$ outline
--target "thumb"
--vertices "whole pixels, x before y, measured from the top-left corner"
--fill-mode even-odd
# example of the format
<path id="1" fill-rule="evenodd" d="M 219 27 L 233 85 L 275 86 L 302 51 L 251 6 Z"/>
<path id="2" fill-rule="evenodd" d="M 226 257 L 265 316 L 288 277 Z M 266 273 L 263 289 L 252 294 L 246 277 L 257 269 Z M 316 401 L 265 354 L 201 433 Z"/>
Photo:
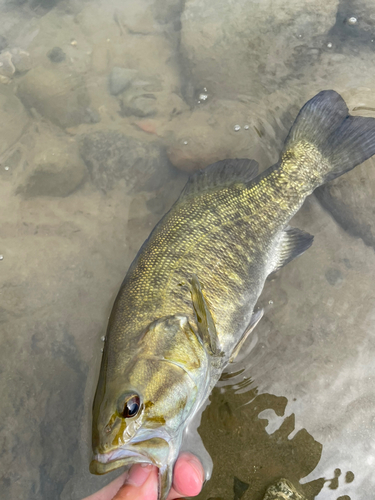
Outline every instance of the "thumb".
<path id="1" fill-rule="evenodd" d="M 158 484 L 157 467 L 150 465 L 144 466 L 137 464 L 131 468 L 126 482 L 119 490 L 113 499 L 114 500 L 157 500 L 158 490 Z"/>

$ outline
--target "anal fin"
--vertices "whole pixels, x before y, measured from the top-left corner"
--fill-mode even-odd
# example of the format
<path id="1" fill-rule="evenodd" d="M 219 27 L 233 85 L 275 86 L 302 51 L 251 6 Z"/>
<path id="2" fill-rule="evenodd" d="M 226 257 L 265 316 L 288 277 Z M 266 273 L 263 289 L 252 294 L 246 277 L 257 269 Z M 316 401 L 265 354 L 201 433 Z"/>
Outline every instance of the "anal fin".
<path id="1" fill-rule="evenodd" d="M 252 332 L 259 322 L 263 316 L 265 310 L 261 309 L 260 309 L 252 315 L 250 322 L 248 326 L 245 330 L 242 336 L 232 352 L 229 362 L 232 363 L 235 359 L 240 351 L 244 343 L 248 337 L 251 332 Z"/>
<path id="2" fill-rule="evenodd" d="M 283 234 L 279 246 L 278 260 L 272 272 L 277 271 L 287 264 L 295 258 L 301 255 L 312 245 L 314 237 L 308 233 L 297 228 L 287 227 L 283 232 Z"/>

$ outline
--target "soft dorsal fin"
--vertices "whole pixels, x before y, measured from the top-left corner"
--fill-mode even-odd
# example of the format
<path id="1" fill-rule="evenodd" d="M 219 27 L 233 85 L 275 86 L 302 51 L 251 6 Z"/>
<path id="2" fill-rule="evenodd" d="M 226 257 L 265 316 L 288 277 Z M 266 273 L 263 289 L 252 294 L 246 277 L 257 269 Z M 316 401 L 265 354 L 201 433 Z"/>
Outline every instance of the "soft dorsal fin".
<path id="1" fill-rule="evenodd" d="M 287 227 L 283 232 L 282 238 L 280 242 L 279 249 L 278 260 L 273 272 L 277 271 L 294 259 L 304 253 L 312 244 L 314 237 L 308 233 L 297 228 Z"/>
<path id="2" fill-rule="evenodd" d="M 255 178 L 258 174 L 258 164 L 255 160 L 243 159 L 226 159 L 215 163 L 208 166 L 204 169 L 196 172 L 191 176 L 181 194 L 181 198 L 193 196 L 201 193 L 215 190 L 238 183 L 246 183 Z"/>

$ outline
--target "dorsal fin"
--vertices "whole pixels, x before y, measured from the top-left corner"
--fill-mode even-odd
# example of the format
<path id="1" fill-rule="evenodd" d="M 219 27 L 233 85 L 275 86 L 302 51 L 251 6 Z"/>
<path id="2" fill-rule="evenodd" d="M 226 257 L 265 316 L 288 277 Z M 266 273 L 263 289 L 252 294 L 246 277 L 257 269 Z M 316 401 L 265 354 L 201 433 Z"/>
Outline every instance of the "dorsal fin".
<path id="1" fill-rule="evenodd" d="M 258 173 L 258 164 L 255 160 L 243 159 L 226 159 L 210 165 L 204 169 L 196 172 L 191 176 L 181 194 L 181 198 L 193 196 L 205 192 L 212 191 L 238 183 L 247 183 L 256 177 Z"/>

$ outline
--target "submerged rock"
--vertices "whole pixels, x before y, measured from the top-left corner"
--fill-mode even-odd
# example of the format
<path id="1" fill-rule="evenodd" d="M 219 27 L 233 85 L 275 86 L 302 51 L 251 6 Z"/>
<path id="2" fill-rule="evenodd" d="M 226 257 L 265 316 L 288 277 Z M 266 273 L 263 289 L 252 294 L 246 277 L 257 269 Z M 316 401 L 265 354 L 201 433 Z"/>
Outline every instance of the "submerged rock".
<path id="1" fill-rule="evenodd" d="M 8 45 L 7 39 L 2 35 L 0 35 L 0 51 L 4 50 Z"/>
<path id="2" fill-rule="evenodd" d="M 12 54 L 8 51 L 7 51 L 0 54 L 0 75 L 10 78 L 13 76 L 16 70 L 12 60 Z"/>
<path id="3" fill-rule="evenodd" d="M 21 49 L 17 48 L 13 48 L 13 49 L 5 51 L 0 54 L 0 75 L 4 76 L 8 78 L 12 78 L 15 73 L 23 73 L 31 69 L 31 58 L 29 53 Z"/>
<path id="4" fill-rule="evenodd" d="M 316 196 L 324 208 L 329 211 L 338 224 L 346 231 L 353 236 L 361 238 L 365 244 L 375 249 L 375 208 L 373 204 L 375 189 L 374 160 L 370 159 L 362 165 L 358 166 L 351 172 L 329 183 L 322 186 L 315 191 Z"/>
<path id="5" fill-rule="evenodd" d="M 128 96 L 121 101 L 121 116 L 135 116 L 143 118 L 153 116 L 157 113 L 156 102 L 156 97 L 152 94 L 146 94 L 138 96 Z"/>
<path id="6" fill-rule="evenodd" d="M 306 500 L 306 498 L 296 490 L 292 483 L 286 479 L 282 478 L 270 486 L 267 490 L 263 500 Z"/>
<path id="7" fill-rule="evenodd" d="M 29 118 L 26 111 L 17 97 L 15 97 L 11 91 L 7 89 L 0 89 L 0 154 L 1 154 L 17 141 L 29 123 Z"/>
<path id="8" fill-rule="evenodd" d="M 62 62 L 66 59 L 66 55 L 64 51 L 59 47 L 54 47 L 54 48 L 50 50 L 47 54 L 47 56 L 50 60 L 50 61 L 54 63 L 58 63 Z"/>
<path id="9" fill-rule="evenodd" d="M 301 72 L 303 66 L 311 67 L 311 55 L 309 51 L 316 45 L 312 42 L 323 35 L 335 24 L 337 6 L 336 2 L 317 2 L 313 0 L 307 0 L 302 3 L 296 0 L 264 0 L 254 3 L 247 0 L 238 0 L 234 2 L 212 2 L 212 0 L 188 0 L 181 16 L 181 50 L 186 81 L 188 77 L 193 88 L 187 91 L 188 97 L 192 98 L 191 92 L 203 86 L 209 87 L 215 96 L 228 98 L 244 94 L 256 97 L 273 90 L 279 89 L 284 80 L 294 78 L 296 74 Z"/>
<path id="10" fill-rule="evenodd" d="M 142 190 L 154 190 L 161 186 L 173 174 L 173 170 L 168 161 L 164 151 L 157 143 L 142 142 L 132 137 L 124 135 L 116 131 L 106 130 L 84 135 L 80 140 L 80 153 L 89 170 L 93 183 L 99 188 L 105 190 L 112 189 L 119 180 L 124 179 L 127 187 Z"/>
<path id="11" fill-rule="evenodd" d="M 109 76 L 109 89 L 111 94 L 115 96 L 119 95 L 123 91 L 130 86 L 131 82 L 133 81 L 137 74 L 137 70 L 126 68 L 118 67 L 114 67 L 111 72 Z"/>
<path id="12" fill-rule="evenodd" d="M 35 149 L 35 153 L 33 158 L 26 167 L 24 180 L 16 190 L 17 194 L 21 194 L 27 197 L 43 196 L 66 197 L 76 190 L 84 181 L 88 175 L 86 167 L 79 155 L 77 144 L 70 138 L 67 143 L 67 138 L 53 136 L 45 132 L 38 138 Z"/>
<path id="13" fill-rule="evenodd" d="M 185 0 L 155 0 L 152 7 L 154 15 L 155 20 L 162 24 L 173 23 L 177 29 L 180 27 L 180 16 L 184 8 Z"/>
<path id="14" fill-rule="evenodd" d="M 30 54 L 26 51 L 18 48 L 15 48 L 10 51 L 12 55 L 12 61 L 15 67 L 16 72 L 19 73 L 24 73 L 30 70 L 32 66 L 32 62 Z"/>
<path id="15" fill-rule="evenodd" d="M 28 72 L 19 85 L 18 90 L 18 95 L 27 108 L 34 108 L 43 116 L 63 128 L 71 127 L 84 123 L 93 123 L 93 114 L 89 107 L 90 103 L 90 98 L 83 80 L 81 76 L 75 73 L 65 65 L 61 64 L 49 67 L 41 66 L 36 67 Z"/>
<path id="16" fill-rule="evenodd" d="M 264 141 L 260 139 L 254 125 L 260 130 L 261 126 L 254 118 L 250 118 L 251 113 L 246 105 L 233 101 L 217 101 L 213 104 L 209 104 L 204 107 L 182 113 L 171 121 L 171 130 L 166 134 L 167 153 L 170 161 L 178 169 L 190 173 L 203 168 L 212 163 L 228 158 L 253 158 L 258 161 L 263 158 L 262 148 Z M 236 130 L 238 125 L 240 129 Z"/>
<path id="17" fill-rule="evenodd" d="M 162 86 L 160 81 L 154 78 L 142 80 L 144 79 L 133 80 L 125 92 L 120 96 L 121 116 L 135 116 L 143 118 L 153 116 L 157 113 L 158 109 L 157 96 L 160 91 L 162 91 Z"/>

